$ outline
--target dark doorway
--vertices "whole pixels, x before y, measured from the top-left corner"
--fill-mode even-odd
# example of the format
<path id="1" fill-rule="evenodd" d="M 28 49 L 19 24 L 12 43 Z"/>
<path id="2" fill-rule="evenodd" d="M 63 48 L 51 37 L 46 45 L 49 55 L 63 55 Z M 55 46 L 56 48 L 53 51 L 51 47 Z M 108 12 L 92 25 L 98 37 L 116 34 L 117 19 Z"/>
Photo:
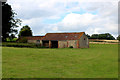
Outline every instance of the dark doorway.
<path id="1" fill-rule="evenodd" d="M 49 41 L 43 41 L 43 45 L 44 47 L 49 48 Z"/>
<path id="2" fill-rule="evenodd" d="M 58 41 L 51 41 L 52 45 L 51 44 L 51 48 L 58 48 Z"/>

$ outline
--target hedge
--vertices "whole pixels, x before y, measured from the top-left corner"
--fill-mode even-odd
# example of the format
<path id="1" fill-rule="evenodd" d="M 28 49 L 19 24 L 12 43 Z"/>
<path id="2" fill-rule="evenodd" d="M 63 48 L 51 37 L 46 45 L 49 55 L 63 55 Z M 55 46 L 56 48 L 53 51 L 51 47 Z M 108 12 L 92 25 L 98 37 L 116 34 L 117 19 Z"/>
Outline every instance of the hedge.
<path id="1" fill-rule="evenodd" d="M 46 48 L 44 47 L 39 46 L 41 45 L 36 44 L 24 43 L 13 43 L 7 42 L 3 42 L 1 46 L 0 44 L 0 46 L 11 47 L 22 47 L 35 48 Z"/>

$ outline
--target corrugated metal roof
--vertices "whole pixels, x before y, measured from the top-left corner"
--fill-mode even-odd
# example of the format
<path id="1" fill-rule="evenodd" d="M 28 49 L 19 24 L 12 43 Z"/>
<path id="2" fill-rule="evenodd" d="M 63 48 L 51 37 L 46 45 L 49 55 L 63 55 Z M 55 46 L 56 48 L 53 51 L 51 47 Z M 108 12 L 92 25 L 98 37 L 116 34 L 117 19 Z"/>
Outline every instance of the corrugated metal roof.
<path id="1" fill-rule="evenodd" d="M 43 39 L 41 40 L 77 40 L 85 33 L 83 32 L 79 32 L 77 33 L 47 33 Z"/>

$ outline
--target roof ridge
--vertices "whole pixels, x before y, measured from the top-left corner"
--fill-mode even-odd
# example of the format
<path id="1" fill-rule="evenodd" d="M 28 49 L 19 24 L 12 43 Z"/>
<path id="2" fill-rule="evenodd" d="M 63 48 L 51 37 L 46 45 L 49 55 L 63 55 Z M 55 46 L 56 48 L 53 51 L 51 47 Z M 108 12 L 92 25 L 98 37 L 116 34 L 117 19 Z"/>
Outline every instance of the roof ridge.
<path id="1" fill-rule="evenodd" d="M 62 33 L 46 33 L 49 34 L 61 34 L 72 33 L 85 33 L 83 32 L 64 32 Z"/>
<path id="2" fill-rule="evenodd" d="M 43 36 L 24 36 L 27 37 L 45 37 Z"/>

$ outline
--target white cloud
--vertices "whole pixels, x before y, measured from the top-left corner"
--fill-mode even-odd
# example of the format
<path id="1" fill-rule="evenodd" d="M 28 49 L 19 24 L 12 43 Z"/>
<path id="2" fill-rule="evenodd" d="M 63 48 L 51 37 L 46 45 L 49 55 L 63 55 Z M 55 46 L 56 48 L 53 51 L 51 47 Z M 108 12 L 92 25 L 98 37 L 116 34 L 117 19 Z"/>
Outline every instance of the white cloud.
<path id="1" fill-rule="evenodd" d="M 84 15 L 73 13 L 68 14 L 63 20 L 62 23 L 66 25 L 66 26 L 73 25 L 73 26 L 76 25 L 85 25 L 89 24 L 93 22 L 92 18 L 93 19 L 96 15 L 93 15 L 88 13 L 82 14 Z"/>
<path id="2" fill-rule="evenodd" d="M 92 34 L 105 33 L 113 33 L 114 35 L 117 34 L 118 27 L 117 23 L 111 20 L 110 17 L 106 17 L 102 18 L 98 16 L 100 15 L 95 15 L 87 13 L 80 15 L 82 14 L 80 14 L 71 13 L 67 15 L 61 22 L 56 24 L 58 26 L 58 30 L 65 31 L 84 31 L 88 33 L 88 34 Z"/>
<path id="3" fill-rule="evenodd" d="M 97 0 L 8 0 L 8 3 L 11 4 L 13 9 L 18 15 L 17 17 L 23 20 L 23 25 L 28 25 L 32 28 L 34 35 L 38 35 L 48 33 L 46 32 L 51 32 L 72 31 L 84 31 L 89 34 L 98 33 L 106 33 L 106 32 L 114 34 L 112 35 L 117 35 L 118 27 L 117 23 L 118 21 L 118 0 Z M 60 18 L 64 15 L 64 18 L 60 22 L 49 24 L 47 24 L 43 23 L 44 20 L 49 19 L 55 20 Z M 77 13 L 74 13 L 75 12 Z"/>

